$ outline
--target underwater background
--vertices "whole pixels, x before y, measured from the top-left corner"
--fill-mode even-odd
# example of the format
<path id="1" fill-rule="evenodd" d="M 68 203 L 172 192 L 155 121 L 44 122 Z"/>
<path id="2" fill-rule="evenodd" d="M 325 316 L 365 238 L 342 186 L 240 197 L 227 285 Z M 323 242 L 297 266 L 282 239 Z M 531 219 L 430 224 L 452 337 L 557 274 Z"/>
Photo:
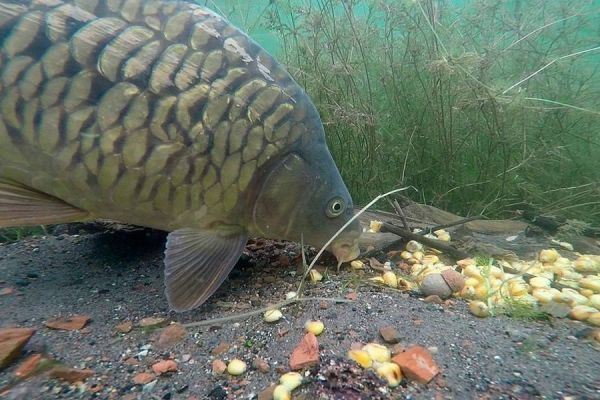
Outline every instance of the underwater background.
<path id="1" fill-rule="evenodd" d="M 202 0 L 198 1 L 224 15 L 277 57 L 309 94 L 320 111 L 326 130 L 329 146 L 357 204 L 363 204 L 376 195 L 396 187 L 411 186 L 418 189 L 405 192 L 411 199 L 464 215 L 484 214 L 490 217 L 512 217 L 517 209 L 530 209 L 541 214 L 556 215 L 593 224 L 600 221 L 600 1 L 578 0 L 462 0 Z"/>

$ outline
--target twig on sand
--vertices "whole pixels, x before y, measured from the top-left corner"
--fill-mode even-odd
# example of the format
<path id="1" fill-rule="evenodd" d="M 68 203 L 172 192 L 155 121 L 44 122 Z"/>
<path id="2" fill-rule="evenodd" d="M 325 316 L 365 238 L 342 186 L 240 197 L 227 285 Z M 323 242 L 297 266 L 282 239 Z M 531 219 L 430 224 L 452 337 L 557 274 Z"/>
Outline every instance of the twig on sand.
<path id="1" fill-rule="evenodd" d="M 326 301 L 338 303 L 347 303 L 352 302 L 351 300 L 338 298 L 314 297 L 296 297 L 265 307 L 247 312 L 224 317 L 183 324 L 185 328 L 208 326 L 246 318 L 266 312 L 266 311 L 290 305 L 298 302 L 315 301 Z"/>

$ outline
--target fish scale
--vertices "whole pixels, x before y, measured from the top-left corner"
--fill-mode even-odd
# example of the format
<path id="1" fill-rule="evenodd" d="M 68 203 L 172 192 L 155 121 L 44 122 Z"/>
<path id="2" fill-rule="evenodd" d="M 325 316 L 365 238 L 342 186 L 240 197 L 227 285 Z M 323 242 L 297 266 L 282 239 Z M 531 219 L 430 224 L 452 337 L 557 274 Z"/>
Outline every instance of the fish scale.
<path id="1" fill-rule="evenodd" d="M 29 172 L 24 183 L 31 184 L 33 175 L 45 175 L 49 168 L 59 168 L 74 187 L 85 188 L 89 196 L 60 197 L 72 204 L 93 211 L 111 208 L 130 213 L 137 201 L 144 201 L 144 194 L 156 195 L 150 210 L 163 215 L 163 221 L 155 221 L 156 226 L 166 229 L 175 221 L 190 217 L 182 214 L 191 206 L 200 207 L 208 203 L 215 217 L 232 211 L 238 206 L 253 174 L 280 150 L 300 139 L 302 120 L 298 117 L 293 130 L 289 120 L 280 123 L 290 114 L 302 116 L 306 101 L 291 79 L 272 59 L 242 33 L 211 12 L 189 3 L 129 0 L 125 2 L 90 2 L 31 1 L 26 6 L 3 2 L 0 11 L 3 30 L 10 32 L 2 44 L 3 59 L 10 61 L 2 64 L 2 119 L 7 129 L 1 132 L 3 142 L 10 141 L 32 165 L 2 165 L 4 170 L 20 169 L 19 173 L 1 174 L 21 181 L 26 167 Z M 53 179 L 49 175 L 37 189 L 55 195 Z M 45 155 L 34 163 L 25 155 L 39 152 Z M 202 185 L 203 193 L 189 191 L 189 185 Z M 28 119 L 17 115 L 23 107 L 31 112 Z M 27 126 L 22 134 L 9 133 Z M 101 18 L 94 14 L 105 7 Z"/>
<path id="2" fill-rule="evenodd" d="M 0 0 L 0 227 L 60 223 L 102 218 L 170 231 L 165 250 L 165 294 L 172 309 L 185 312 L 202 304 L 222 283 L 236 263 L 250 235 L 299 241 L 321 247 L 346 223 L 350 227 L 328 246 L 341 263 L 358 256 L 359 223 L 349 221 L 353 214 L 351 198 L 327 147 L 319 114 L 307 95 L 281 66 L 248 36 L 208 9 L 189 2 L 162 0 Z"/>

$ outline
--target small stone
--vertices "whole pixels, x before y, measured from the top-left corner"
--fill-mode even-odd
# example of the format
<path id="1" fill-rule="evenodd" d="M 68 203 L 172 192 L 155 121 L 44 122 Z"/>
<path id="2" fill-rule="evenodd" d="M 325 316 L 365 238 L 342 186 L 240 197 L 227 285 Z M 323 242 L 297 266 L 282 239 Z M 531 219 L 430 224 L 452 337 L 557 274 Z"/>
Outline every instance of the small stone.
<path id="1" fill-rule="evenodd" d="M 398 343 L 391 347 L 390 351 L 392 355 L 395 355 L 405 351 L 406 349 L 405 345 Z"/>
<path id="2" fill-rule="evenodd" d="M 139 365 L 139 361 L 132 357 L 130 357 L 126 359 L 125 358 L 124 363 L 128 365 L 135 366 Z"/>
<path id="3" fill-rule="evenodd" d="M 15 372 L 15 376 L 19 378 L 25 378 L 37 371 L 36 370 L 39 364 L 42 359 L 42 354 L 32 354 L 21 363 Z"/>
<path id="4" fill-rule="evenodd" d="M 63 366 L 56 366 L 51 369 L 48 373 L 50 377 L 62 380 L 71 383 L 82 382 L 93 375 L 94 371 L 87 369 L 80 369 L 70 368 Z"/>
<path id="5" fill-rule="evenodd" d="M 401 337 L 398 331 L 392 326 L 388 325 L 389 326 L 380 327 L 379 332 L 385 342 L 392 344 L 394 344 L 398 343 L 401 339 Z"/>
<path id="6" fill-rule="evenodd" d="M 274 391 L 277 386 L 277 384 L 272 384 L 272 385 L 262 391 L 258 396 L 258 400 L 272 400 L 273 398 Z"/>
<path id="7" fill-rule="evenodd" d="M 392 360 L 399 365 L 402 371 L 403 375 L 409 379 L 414 380 L 420 383 L 429 383 L 439 372 L 439 368 L 431 356 L 428 350 L 421 346 L 411 346 L 401 353 L 395 355 Z"/>
<path id="8" fill-rule="evenodd" d="M 223 360 L 219 359 L 215 359 L 212 363 L 212 370 L 213 374 L 222 374 L 226 371 L 227 367 L 227 366 Z"/>
<path id="9" fill-rule="evenodd" d="M 556 301 L 551 301 L 551 302 L 544 304 L 540 307 L 540 311 L 544 312 L 553 316 L 557 318 L 565 318 L 571 312 L 571 308 L 567 304 L 555 302 Z"/>
<path id="10" fill-rule="evenodd" d="M 425 296 L 424 301 L 425 303 L 436 304 L 442 304 L 445 302 L 437 295 L 430 295 L 426 297 Z"/>
<path id="11" fill-rule="evenodd" d="M 357 299 L 357 293 L 355 292 L 350 292 L 345 295 L 346 299 L 352 301 L 356 301 Z"/>
<path id="12" fill-rule="evenodd" d="M 139 326 L 144 327 L 154 327 L 163 325 L 166 321 L 165 318 L 157 317 L 148 317 L 141 319 L 139 322 Z"/>
<path id="13" fill-rule="evenodd" d="M 115 330 L 120 333 L 127 333 L 131 332 L 133 325 L 131 321 L 125 321 L 121 323 L 120 323 L 115 326 Z"/>
<path id="14" fill-rule="evenodd" d="M 0 295 L 9 295 L 14 293 L 15 291 L 15 289 L 11 287 L 7 287 L 0 289 Z"/>
<path id="15" fill-rule="evenodd" d="M 192 358 L 191 354 L 184 354 L 183 356 L 182 354 L 181 360 L 182 362 L 187 363 L 189 360 L 190 362 L 191 356 Z"/>
<path id="16" fill-rule="evenodd" d="M 218 346 L 214 348 L 211 352 L 211 355 L 215 356 L 219 355 L 228 351 L 230 347 L 230 344 L 226 342 L 220 342 Z"/>
<path id="17" fill-rule="evenodd" d="M 20 355 L 22 349 L 36 331 L 30 328 L 5 328 L 0 330 L 0 370 L 6 367 Z"/>
<path id="18" fill-rule="evenodd" d="M 595 337 L 596 331 L 600 331 L 600 329 L 595 329 L 590 327 L 586 327 L 584 328 L 579 330 L 573 335 L 578 339 L 591 339 Z"/>
<path id="19" fill-rule="evenodd" d="M 325 310 L 329 308 L 330 307 L 330 303 L 326 301 L 320 301 L 319 303 L 319 307 L 321 310 Z"/>
<path id="20" fill-rule="evenodd" d="M 70 331 L 75 330 L 80 330 L 84 328 L 91 319 L 91 317 L 87 315 L 74 315 L 64 318 L 59 318 L 45 322 L 44 325 L 50 329 L 59 330 L 66 330 Z"/>
<path id="21" fill-rule="evenodd" d="M 187 334 L 185 327 L 178 323 L 175 323 L 170 325 L 162 331 L 158 341 L 158 345 L 163 348 L 170 347 L 176 344 L 185 338 Z"/>
<path id="22" fill-rule="evenodd" d="M 299 344 L 293 351 L 290 357 L 289 365 L 292 370 L 298 370 L 310 366 L 317 365 L 319 362 L 319 348 L 316 336 L 312 333 L 307 333 L 303 338 Z"/>
<path id="23" fill-rule="evenodd" d="M 443 299 L 447 298 L 451 296 L 453 292 L 448 284 L 441 274 L 437 273 L 433 273 L 426 276 L 423 280 L 420 286 L 420 290 L 425 296 L 436 295 Z"/>
<path id="24" fill-rule="evenodd" d="M 149 383 L 156 379 L 155 375 L 150 373 L 143 372 L 136 374 L 133 378 L 133 383 L 137 385 L 144 385 Z"/>
<path id="25" fill-rule="evenodd" d="M 253 361 L 253 366 L 258 370 L 263 373 L 268 373 L 270 370 L 270 366 L 267 361 L 259 357 L 256 357 Z"/>
<path id="26" fill-rule="evenodd" d="M 178 394 L 180 394 L 188 390 L 189 386 L 190 385 L 185 384 L 175 389 Z"/>
<path id="27" fill-rule="evenodd" d="M 175 361 L 171 360 L 162 360 L 152 365 L 152 369 L 156 374 L 160 375 L 169 372 L 176 372 L 177 370 L 177 364 Z"/>

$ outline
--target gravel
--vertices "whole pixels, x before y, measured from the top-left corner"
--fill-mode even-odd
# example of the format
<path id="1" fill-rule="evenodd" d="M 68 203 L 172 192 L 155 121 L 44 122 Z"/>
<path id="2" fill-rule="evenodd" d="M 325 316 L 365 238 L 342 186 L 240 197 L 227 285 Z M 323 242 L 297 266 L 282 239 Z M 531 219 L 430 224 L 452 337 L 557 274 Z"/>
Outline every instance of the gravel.
<path id="1" fill-rule="evenodd" d="M 295 263 L 298 258 L 297 245 L 264 241 L 254 243 L 225 283 L 205 305 L 189 313 L 169 313 L 162 286 L 163 235 L 143 232 L 124 233 L 64 234 L 0 245 L 0 287 L 14 287 L 18 293 L 0 296 L 0 326 L 16 325 L 38 329 L 24 353 L 41 352 L 69 367 L 93 369 L 96 373 L 82 385 L 72 385 L 50 379 L 42 375 L 20 382 L 13 380 L 18 362 L 0 373 L 0 388 L 14 384 L 5 396 L 14 399 L 94 398 L 111 399 L 254 399 L 288 370 L 289 354 L 302 338 L 304 322 L 309 319 L 321 319 L 325 324 L 325 331 L 318 338 L 321 357 L 320 365 L 306 371 L 306 383 L 294 392 L 294 398 L 356 399 L 379 398 L 419 399 L 481 399 L 574 398 L 600 399 L 600 352 L 597 345 L 581 333 L 587 326 L 571 320 L 524 321 L 501 317 L 478 319 L 470 315 L 464 302 L 457 300 L 449 305 L 427 304 L 417 296 L 361 285 L 356 302 L 323 304 L 317 301 L 287 306 L 282 309 L 284 317 L 276 323 L 264 323 L 262 314 L 245 319 L 188 329 L 186 337 L 170 348 L 158 348 L 159 328 L 141 328 L 136 324 L 144 317 L 162 317 L 182 324 L 246 312 L 285 299 L 285 293 L 296 289 L 300 275 Z M 346 353 L 354 342 L 380 342 L 379 328 L 389 325 L 398 331 L 401 345 L 416 344 L 437 350 L 433 356 L 443 372 L 427 386 L 405 381 L 396 389 L 388 389 L 372 372 L 362 370 L 346 360 Z M 308 285 L 306 295 L 311 296 L 344 298 L 360 273 L 344 267 L 339 275 L 330 267 L 322 283 Z M 44 327 L 43 321 L 73 314 L 91 315 L 92 321 L 83 331 L 55 331 Z M 153 363 L 169 357 L 178 363 L 178 372 L 163 374 L 147 385 L 134 385 L 132 378 L 140 372 L 150 372 Z M 236 357 L 246 362 L 250 369 L 240 377 L 211 374 L 211 364 L 216 357 L 227 362 Z M 117 333 L 114 326 L 132 320 L 134 327 L 130 333 Z M 271 366 L 265 374 L 252 365 L 257 356 Z M 214 357 L 210 352 L 223 341 L 231 345 L 227 351 Z"/>

